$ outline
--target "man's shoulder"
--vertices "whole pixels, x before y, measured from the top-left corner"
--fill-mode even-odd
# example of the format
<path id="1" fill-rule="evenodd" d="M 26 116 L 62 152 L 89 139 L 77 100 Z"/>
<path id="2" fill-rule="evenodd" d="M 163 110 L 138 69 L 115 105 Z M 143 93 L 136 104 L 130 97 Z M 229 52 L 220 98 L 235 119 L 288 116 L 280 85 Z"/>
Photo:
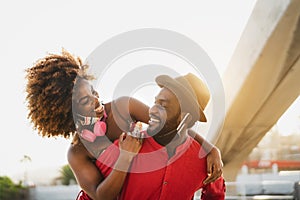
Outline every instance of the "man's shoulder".
<path id="1" fill-rule="evenodd" d="M 191 142 L 192 144 L 197 146 L 197 147 L 201 148 L 201 146 L 197 141 L 195 138 L 195 134 L 198 134 L 196 132 L 190 129 L 186 130 L 188 131 L 187 137 L 187 141 Z"/>
<path id="2" fill-rule="evenodd" d="M 185 143 L 187 151 L 191 154 L 194 154 L 192 155 L 199 157 L 197 158 L 201 158 L 200 160 L 204 159 L 206 160 L 207 153 L 206 152 L 199 142 L 193 137 L 189 135 L 187 136 L 186 145 Z"/>
<path id="3" fill-rule="evenodd" d="M 198 133 L 192 129 L 188 129 L 187 131 L 188 131 L 187 137 L 192 139 L 194 145 L 198 146 L 198 148 L 202 148 L 201 144 L 199 144 L 199 143 L 195 138 Z"/>
<path id="4" fill-rule="evenodd" d="M 198 133 L 196 131 L 191 128 L 189 128 L 188 130 L 187 128 L 188 134 L 188 135 L 194 138 L 196 134 L 197 136 Z"/>

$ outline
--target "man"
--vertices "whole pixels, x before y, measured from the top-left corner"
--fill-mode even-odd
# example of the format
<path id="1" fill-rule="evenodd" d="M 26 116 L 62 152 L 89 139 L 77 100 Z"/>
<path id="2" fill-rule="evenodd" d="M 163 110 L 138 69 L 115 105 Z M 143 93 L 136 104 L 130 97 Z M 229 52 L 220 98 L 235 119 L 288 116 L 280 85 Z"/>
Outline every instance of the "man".
<path id="1" fill-rule="evenodd" d="M 224 199 L 225 195 L 225 186 L 223 178 L 221 177 L 213 183 L 204 186 L 203 182 L 207 175 L 206 164 L 206 157 L 202 148 L 188 133 L 196 121 L 206 122 L 206 118 L 203 111 L 209 100 L 209 92 L 204 83 L 193 74 L 188 74 L 185 76 L 181 76 L 174 79 L 166 75 L 158 76 L 156 79 L 157 84 L 162 88 L 155 99 L 155 105 L 149 109 L 150 122 L 147 131 L 147 138 L 144 139 L 143 145 L 138 155 L 134 159 L 130 171 L 127 175 L 120 197 L 122 199 L 178 199 L 182 200 L 187 199 L 192 199 L 195 192 L 202 188 L 202 199 L 207 199 L 211 200 L 218 199 Z M 98 167 L 105 176 L 109 173 L 114 162 L 113 157 L 117 157 L 119 153 L 117 148 L 108 148 L 105 153 L 100 156 L 97 162 Z"/>

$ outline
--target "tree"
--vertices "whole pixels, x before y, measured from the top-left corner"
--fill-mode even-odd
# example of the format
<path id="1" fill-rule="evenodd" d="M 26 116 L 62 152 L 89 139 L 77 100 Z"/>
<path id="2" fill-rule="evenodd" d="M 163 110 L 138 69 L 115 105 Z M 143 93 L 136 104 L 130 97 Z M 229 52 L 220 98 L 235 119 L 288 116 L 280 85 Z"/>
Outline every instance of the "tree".
<path id="1" fill-rule="evenodd" d="M 15 184 L 9 177 L 5 176 L 0 176 L 0 199 L 3 200 L 20 199 L 24 199 L 24 200 L 29 198 L 29 189 L 24 187 L 20 184 Z"/>
<path id="2" fill-rule="evenodd" d="M 31 162 L 32 160 L 30 156 L 26 155 L 24 155 L 22 159 L 19 161 L 22 163 L 24 163 L 25 168 L 24 172 L 24 176 L 23 185 L 27 186 L 28 185 L 28 181 L 27 178 L 28 180 L 27 173 L 27 164 Z"/>
<path id="3" fill-rule="evenodd" d="M 60 172 L 61 176 L 56 179 L 61 180 L 61 183 L 64 185 L 69 185 L 71 181 L 72 180 L 76 182 L 76 179 L 73 173 L 73 172 L 68 164 L 63 166 L 62 166 L 60 170 Z"/>

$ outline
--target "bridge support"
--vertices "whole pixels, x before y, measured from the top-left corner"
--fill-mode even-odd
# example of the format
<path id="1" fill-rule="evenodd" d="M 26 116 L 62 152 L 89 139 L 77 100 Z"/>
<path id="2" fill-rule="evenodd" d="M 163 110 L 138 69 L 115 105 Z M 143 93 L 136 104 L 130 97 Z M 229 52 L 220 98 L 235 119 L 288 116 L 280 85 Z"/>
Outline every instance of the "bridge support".
<path id="1" fill-rule="evenodd" d="M 221 134 L 216 140 L 216 144 L 220 149 L 222 153 L 224 165 L 224 176 L 227 181 L 234 181 L 244 160 L 264 136 L 269 129 L 275 124 L 280 117 L 300 94 L 300 0 L 268 0 L 266 1 L 257 1 L 252 14 L 238 44 L 234 54 L 224 75 L 223 80 L 226 98 L 226 116 L 224 125 Z"/>

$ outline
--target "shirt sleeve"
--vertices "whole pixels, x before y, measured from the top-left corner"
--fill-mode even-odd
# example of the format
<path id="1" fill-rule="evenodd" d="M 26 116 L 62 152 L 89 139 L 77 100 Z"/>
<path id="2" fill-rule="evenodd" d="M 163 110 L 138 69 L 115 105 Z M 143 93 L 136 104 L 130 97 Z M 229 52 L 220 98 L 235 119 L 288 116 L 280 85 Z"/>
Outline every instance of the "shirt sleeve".
<path id="1" fill-rule="evenodd" d="M 204 186 L 202 191 L 201 200 L 224 200 L 225 198 L 225 193 L 226 189 L 225 182 L 223 178 L 224 177 L 221 177 L 214 182 Z"/>

